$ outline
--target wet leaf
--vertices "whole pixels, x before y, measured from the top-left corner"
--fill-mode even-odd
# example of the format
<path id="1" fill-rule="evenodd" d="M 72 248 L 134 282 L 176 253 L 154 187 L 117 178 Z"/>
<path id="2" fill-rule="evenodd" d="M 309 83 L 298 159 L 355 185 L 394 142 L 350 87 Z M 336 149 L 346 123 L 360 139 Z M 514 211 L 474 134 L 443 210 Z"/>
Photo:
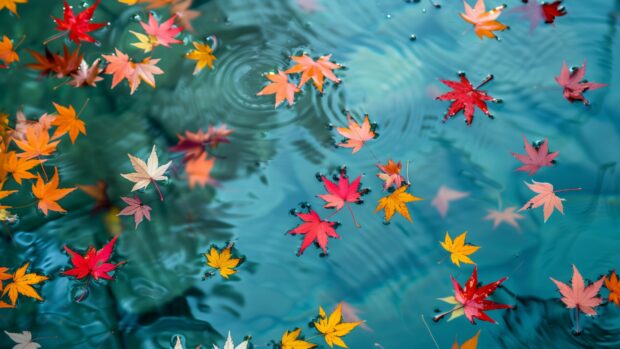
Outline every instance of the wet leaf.
<path id="1" fill-rule="evenodd" d="M 597 296 L 605 278 L 603 277 L 586 287 L 582 277 L 575 265 L 573 265 L 573 274 L 571 283 L 572 287 L 566 284 L 551 278 L 551 280 L 557 287 L 562 296 L 562 301 L 568 309 L 575 308 L 588 315 L 595 315 L 598 313 L 593 309 L 602 303 L 602 299 Z"/>
<path id="2" fill-rule="evenodd" d="M 343 322 L 342 315 L 342 304 L 339 304 L 334 311 L 328 317 L 322 307 L 319 308 L 319 316 L 318 321 L 314 322 L 314 326 L 322 335 L 325 341 L 332 349 L 334 345 L 341 347 L 346 348 L 348 347 L 341 338 L 347 335 L 356 327 L 363 323 L 363 321 L 353 322 Z"/>

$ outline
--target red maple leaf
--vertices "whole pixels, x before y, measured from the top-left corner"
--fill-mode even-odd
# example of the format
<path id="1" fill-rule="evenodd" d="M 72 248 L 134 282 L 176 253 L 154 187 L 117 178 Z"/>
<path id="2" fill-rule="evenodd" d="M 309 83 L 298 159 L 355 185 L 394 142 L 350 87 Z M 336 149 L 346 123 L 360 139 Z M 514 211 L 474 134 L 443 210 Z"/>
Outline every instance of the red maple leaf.
<path id="1" fill-rule="evenodd" d="M 441 80 L 442 83 L 453 89 L 453 90 L 437 97 L 436 100 L 452 101 L 452 102 L 444 118 L 444 122 L 449 118 L 454 116 L 463 109 L 468 127 L 472 123 L 475 109 L 476 107 L 485 113 L 491 119 L 494 117 L 489 113 L 486 101 L 496 101 L 493 97 L 489 96 L 486 91 L 478 90 L 484 85 L 493 79 L 493 75 L 489 75 L 481 84 L 474 88 L 465 75 L 461 73 L 460 77 L 460 81 Z"/>
<path id="2" fill-rule="evenodd" d="M 538 148 L 531 145 L 524 136 L 523 139 L 524 141 L 526 154 L 519 154 L 513 153 L 511 154 L 525 165 L 519 167 L 516 171 L 528 172 L 529 175 L 534 175 L 542 166 L 552 166 L 554 159 L 560 154 L 557 152 L 549 153 L 547 138 Z"/>
<path id="3" fill-rule="evenodd" d="M 437 321 L 449 314 L 456 311 L 461 312 L 475 325 L 475 318 L 492 323 L 497 323 L 484 312 L 484 311 L 511 308 L 513 307 L 505 304 L 501 304 L 491 301 L 485 299 L 493 294 L 499 285 L 507 279 L 506 277 L 478 288 L 477 269 L 475 265 L 473 273 L 466 283 L 464 289 L 460 286 L 456 280 L 451 276 L 455 294 L 451 302 L 457 306 L 447 312 L 435 316 L 433 320 Z"/>
<path id="4" fill-rule="evenodd" d="M 98 250 L 91 246 L 83 256 L 73 251 L 67 246 L 64 247 L 71 259 L 71 263 L 75 266 L 62 274 L 73 276 L 78 279 L 82 279 L 90 276 L 96 280 L 103 279 L 110 280 L 113 278 L 108 274 L 114 270 L 120 265 L 124 264 L 126 262 L 115 263 L 117 264 L 108 263 L 118 236 L 116 236 L 102 248 Z"/>
<path id="5" fill-rule="evenodd" d="M 199 157 L 206 152 L 205 147 L 216 148 L 221 143 L 229 143 L 230 141 L 227 137 L 234 132 L 226 127 L 228 126 L 224 124 L 216 127 L 209 125 L 207 133 L 200 129 L 196 132 L 185 131 L 185 136 L 181 135 L 176 135 L 179 139 L 177 144 L 174 146 L 169 148 L 170 151 L 184 153 L 184 160 L 194 159 Z"/>
<path id="6" fill-rule="evenodd" d="M 322 220 L 318 214 L 314 210 L 310 210 L 309 213 L 297 213 L 297 216 L 304 222 L 289 232 L 288 233 L 293 235 L 300 234 L 305 236 L 297 255 L 300 256 L 304 251 L 308 247 L 315 241 L 325 254 L 327 254 L 327 249 L 328 237 L 336 238 L 340 238 L 334 228 L 336 223 Z"/>
<path id="7" fill-rule="evenodd" d="M 589 105 L 589 102 L 583 95 L 586 91 L 598 89 L 607 86 L 607 84 L 601 84 L 584 81 L 586 70 L 586 62 L 585 60 L 583 66 L 575 69 L 573 72 L 570 72 L 565 62 L 563 64 L 560 75 L 554 78 L 558 84 L 564 88 L 563 92 L 564 98 L 571 102 L 578 101 L 582 101 L 585 105 Z"/>
<path id="8" fill-rule="evenodd" d="M 545 3 L 541 4 L 542 12 L 543 18 L 544 16 L 545 23 L 554 23 L 556 17 L 565 16 L 567 13 L 565 9 L 562 5 L 562 0 L 559 1 L 555 1 L 551 3 Z"/>
<path id="9" fill-rule="evenodd" d="M 62 19 L 54 17 L 53 18 L 57 25 L 56 30 L 66 32 L 68 33 L 70 39 L 78 44 L 82 41 L 87 42 L 95 42 L 96 40 L 87 33 L 100 29 L 108 25 L 105 23 L 90 23 L 94 12 L 101 1 L 102 0 L 96 0 L 94 4 L 76 16 L 73 11 L 72 7 L 64 0 L 64 18 Z"/>
<path id="10" fill-rule="evenodd" d="M 353 218 L 354 223 L 356 227 L 360 227 L 356 220 L 352 210 L 348 203 L 357 203 L 359 200 L 362 193 L 359 189 L 360 185 L 361 176 L 358 176 L 353 182 L 349 183 L 349 179 L 344 171 L 341 171 L 340 177 L 337 184 L 331 181 L 324 176 L 320 176 L 328 193 L 327 194 L 317 195 L 326 202 L 324 208 L 335 208 L 337 211 L 343 208 L 346 203 Z"/>

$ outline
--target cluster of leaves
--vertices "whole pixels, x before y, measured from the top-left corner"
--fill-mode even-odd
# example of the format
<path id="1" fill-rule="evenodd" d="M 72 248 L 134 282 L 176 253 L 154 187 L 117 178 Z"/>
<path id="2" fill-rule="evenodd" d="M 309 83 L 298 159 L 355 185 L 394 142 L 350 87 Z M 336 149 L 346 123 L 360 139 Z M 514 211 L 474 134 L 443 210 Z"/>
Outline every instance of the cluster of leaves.
<path id="1" fill-rule="evenodd" d="M 17 207 L 24 208 L 36 204 L 44 215 L 48 215 L 49 211 L 66 212 L 57 202 L 77 188 L 59 188 L 60 182 L 58 168 L 54 166 L 52 176 L 47 175 L 50 169 L 46 169 L 46 162 L 48 158 L 57 152 L 57 146 L 66 134 L 73 145 L 79 134 L 86 134 L 85 124 L 71 105 L 67 107 L 54 103 L 56 113 L 41 115 L 38 120 L 28 120 L 22 111 L 18 111 L 12 123 L 7 114 L 0 114 L 0 200 L 23 189 L 29 181 L 37 179 L 29 189 L 37 200 L 31 204 L 24 204 Z M 17 218 L 10 210 L 11 206 L 0 204 L 0 221 L 12 221 Z M 5 186 L 9 178 L 13 179 L 12 189 L 7 190 Z"/>
<path id="2" fill-rule="evenodd" d="M 332 71 L 343 67 L 336 63 L 330 61 L 332 55 L 321 56 L 316 61 L 305 53 L 300 56 L 292 56 L 291 59 L 296 63 L 292 67 L 284 71 L 278 70 L 277 74 L 272 72 L 264 75 L 271 82 L 256 95 L 270 95 L 275 94 L 275 106 L 276 108 L 286 99 L 289 105 L 293 105 L 295 94 L 301 92 L 301 87 L 311 80 L 318 91 L 323 94 L 323 83 L 326 78 L 338 84 L 340 81 Z M 302 73 L 298 84 L 292 83 L 289 78 L 290 74 L 298 74 Z"/>
<path id="3" fill-rule="evenodd" d="M 73 8 L 65 1 L 64 5 L 63 18 L 53 17 L 58 33 L 43 44 L 46 44 L 65 35 L 78 46 L 73 50 L 63 44 L 62 51 L 58 53 L 52 53 L 46 45 L 44 53 L 29 50 L 36 62 L 27 64 L 29 68 L 39 71 L 42 76 L 53 75 L 58 78 L 69 78 L 63 82 L 75 87 L 95 87 L 97 83 L 103 79 L 102 74 L 112 75 L 112 88 L 116 87 L 122 80 L 127 80 L 132 95 L 142 82 L 156 88 L 155 76 L 163 74 L 163 70 L 157 66 L 160 60 L 149 56 L 136 61 L 118 48 L 110 55 L 103 54 L 89 65 L 80 51 L 81 43 L 96 43 L 92 33 L 104 28 L 107 24 L 91 22 L 95 12 L 101 1 L 97 0 L 91 6 L 76 14 Z M 148 22 L 139 22 L 144 33 L 130 31 L 139 41 L 131 45 L 140 49 L 145 53 L 151 53 L 156 46 L 168 47 L 172 44 L 183 43 L 176 37 L 186 28 L 192 31 L 191 21 L 199 16 L 200 12 L 190 9 L 193 0 L 150 0 L 146 1 L 120 1 L 130 5 L 147 2 L 149 10 L 169 6 L 172 17 L 160 23 L 154 14 L 149 14 Z M 215 57 L 209 44 L 197 41 L 193 43 L 194 48 L 185 55 L 187 59 L 196 61 L 195 74 L 208 66 L 212 70 Z M 0 45 L 0 67 L 6 68 L 12 63 L 20 60 L 12 41 L 4 35 Z M 12 6 L 2 2 L 9 10 L 16 12 L 13 0 Z M 182 24 L 181 28 L 176 26 L 175 22 Z"/>

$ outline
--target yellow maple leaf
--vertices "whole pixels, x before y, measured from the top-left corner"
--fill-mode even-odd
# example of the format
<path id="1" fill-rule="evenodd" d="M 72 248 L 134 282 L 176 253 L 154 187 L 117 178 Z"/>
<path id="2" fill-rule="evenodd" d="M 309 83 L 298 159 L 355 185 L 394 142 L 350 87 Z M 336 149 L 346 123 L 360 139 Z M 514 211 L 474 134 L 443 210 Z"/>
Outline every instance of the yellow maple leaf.
<path id="1" fill-rule="evenodd" d="M 351 332 L 354 328 L 363 323 L 363 321 L 353 322 L 342 322 L 342 303 L 340 303 L 333 312 L 328 317 L 322 307 L 319 308 L 319 316 L 318 321 L 314 323 L 315 328 L 322 334 L 327 344 L 331 347 L 335 345 L 345 348 L 348 348 L 342 338 Z"/>
<path id="2" fill-rule="evenodd" d="M 291 332 L 285 331 L 281 339 L 281 349 L 307 349 L 311 348 L 316 347 L 316 344 L 308 342 L 298 338 L 302 330 L 298 328 Z"/>
<path id="3" fill-rule="evenodd" d="M 139 40 L 139 42 L 133 43 L 131 45 L 138 48 L 143 50 L 145 54 L 146 53 L 150 52 L 158 43 L 157 38 L 151 35 L 147 35 L 133 31 L 129 31 Z"/>
<path id="4" fill-rule="evenodd" d="M 127 5 L 130 6 L 134 5 L 140 2 L 143 2 L 140 0 L 118 0 L 119 3 L 122 3 Z"/>
<path id="5" fill-rule="evenodd" d="M 61 105 L 53 103 L 58 113 L 58 115 L 50 124 L 57 127 L 51 139 L 57 139 L 67 133 L 68 133 L 72 143 L 73 144 L 80 133 L 86 135 L 85 123 L 81 120 L 77 116 L 73 106 L 64 107 Z"/>
<path id="6" fill-rule="evenodd" d="M 16 303 L 19 294 L 41 301 L 44 300 L 32 286 L 48 280 L 48 277 L 34 273 L 25 274 L 29 266 L 29 262 L 27 262 L 12 275 L 13 282 L 6 286 L 2 294 L 2 298 L 8 293 L 9 298 L 14 306 Z"/>
<path id="7" fill-rule="evenodd" d="M 447 251 L 451 253 L 450 257 L 454 264 L 460 267 L 460 262 L 468 264 L 475 264 L 468 256 L 476 252 L 480 247 L 472 245 L 465 245 L 466 232 L 464 232 L 453 240 L 451 238 L 447 231 L 443 242 L 440 242 L 441 246 Z"/>
<path id="8" fill-rule="evenodd" d="M 238 266 L 241 261 L 241 258 L 231 258 L 231 252 L 232 246 L 225 247 L 220 253 L 215 246 L 212 246 L 208 254 L 204 254 L 207 259 L 207 265 L 213 268 L 218 270 L 221 276 L 228 279 L 230 275 L 237 273 L 237 269 L 233 269 Z"/>
<path id="9" fill-rule="evenodd" d="M 451 349 L 476 349 L 477 347 L 478 342 L 478 338 L 480 334 L 480 330 L 479 329 L 475 336 L 471 338 L 465 342 L 459 347 L 458 343 L 456 340 L 453 344 Z"/>
<path id="10" fill-rule="evenodd" d="M 406 203 L 415 201 L 424 200 L 414 196 L 406 192 L 408 185 L 404 185 L 399 188 L 390 194 L 380 199 L 378 204 L 375 210 L 375 213 L 384 208 L 385 213 L 385 218 L 388 223 L 396 211 L 399 213 L 409 221 L 412 222 Z"/>
<path id="11" fill-rule="evenodd" d="M 10 11 L 16 15 L 18 15 L 17 11 L 17 7 L 16 4 L 24 4 L 28 2 L 28 0 L 0 0 L 0 10 L 6 8 Z"/>
<path id="12" fill-rule="evenodd" d="M 193 42 L 195 49 L 189 52 L 185 57 L 188 59 L 197 61 L 193 74 L 195 75 L 202 70 L 207 66 L 211 69 L 213 69 L 213 63 L 217 58 L 213 54 L 212 48 L 207 44 L 203 44 L 199 42 Z"/>

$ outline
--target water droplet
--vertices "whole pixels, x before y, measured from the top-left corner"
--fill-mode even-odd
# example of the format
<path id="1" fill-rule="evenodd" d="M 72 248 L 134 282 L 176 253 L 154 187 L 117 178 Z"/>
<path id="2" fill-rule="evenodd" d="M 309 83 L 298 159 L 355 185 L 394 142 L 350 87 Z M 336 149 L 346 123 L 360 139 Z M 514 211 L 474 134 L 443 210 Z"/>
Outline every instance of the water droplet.
<path id="1" fill-rule="evenodd" d="M 387 19 L 391 19 L 392 17 L 392 15 L 391 14 L 387 14 L 386 17 Z"/>
<path id="2" fill-rule="evenodd" d="M 411 34 L 409 38 L 410 41 L 415 41 L 417 38 L 418 37 L 414 34 Z"/>

